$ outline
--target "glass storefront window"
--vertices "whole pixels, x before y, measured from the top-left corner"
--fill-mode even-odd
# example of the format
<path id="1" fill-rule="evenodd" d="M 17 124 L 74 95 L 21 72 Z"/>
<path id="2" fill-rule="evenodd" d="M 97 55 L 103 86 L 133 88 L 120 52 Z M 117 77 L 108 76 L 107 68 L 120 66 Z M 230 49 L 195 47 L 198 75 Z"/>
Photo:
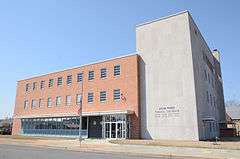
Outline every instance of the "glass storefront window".
<path id="1" fill-rule="evenodd" d="M 50 135 L 73 136 L 78 136 L 79 132 L 79 117 L 56 117 L 54 118 L 29 118 L 21 119 L 22 129 L 22 134 Z M 86 135 L 87 133 L 87 117 L 83 117 L 82 120 L 82 132 L 83 130 Z"/>
<path id="2" fill-rule="evenodd" d="M 110 122 L 110 116 L 108 115 L 104 117 L 105 121 L 106 122 Z"/>
<path id="3" fill-rule="evenodd" d="M 23 134 L 40 135 L 50 135 L 71 136 L 78 136 L 79 134 L 79 117 L 74 116 L 76 117 L 65 117 L 43 118 L 29 118 L 21 119 L 22 127 L 21 126 L 22 132 Z M 130 118 L 128 115 L 124 114 L 120 114 L 116 115 L 107 115 L 103 116 L 103 119 L 101 123 L 102 127 L 102 134 L 104 138 L 127 138 L 129 137 L 129 133 L 130 123 L 129 125 Z M 82 130 L 84 134 L 88 134 L 88 118 L 83 116 L 82 121 Z"/>
<path id="4" fill-rule="evenodd" d="M 123 116 L 121 115 L 117 115 L 116 117 L 116 121 L 123 121 L 122 118 L 123 120 Z"/>
<path id="5" fill-rule="evenodd" d="M 112 115 L 111 116 L 111 122 L 115 122 L 116 120 L 116 116 Z"/>

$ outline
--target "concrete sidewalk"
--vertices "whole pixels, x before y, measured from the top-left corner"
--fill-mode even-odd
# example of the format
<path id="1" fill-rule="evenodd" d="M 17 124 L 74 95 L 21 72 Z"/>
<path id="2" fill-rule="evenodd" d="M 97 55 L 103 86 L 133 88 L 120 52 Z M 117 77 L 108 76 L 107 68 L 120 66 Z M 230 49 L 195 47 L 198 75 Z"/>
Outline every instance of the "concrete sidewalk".
<path id="1" fill-rule="evenodd" d="M 9 139 L 0 138 L 0 144 L 10 144 L 28 146 L 42 147 L 46 147 L 60 149 L 65 149 L 75 151 L 80 151 L 109 153 L 113 153 L 135 155 L 148 156 L 157 157 L 164 156 L 169 157 L 190 158 L 194 158 L 229 159 L 240 159 L 240 150 L 213 149 L 203 148 L 176 147 L 166 146 L 156 146 L 134 145 L 126 145 L 114 144 L 107 141 L 109 140 L 93 140 L 89 139 L 82 141 L 81 148 L 78 140 L 64 140 L 66 139 L 58 140 L 40 140 L 42 139 L 34 140 L 25 140 Z"/>

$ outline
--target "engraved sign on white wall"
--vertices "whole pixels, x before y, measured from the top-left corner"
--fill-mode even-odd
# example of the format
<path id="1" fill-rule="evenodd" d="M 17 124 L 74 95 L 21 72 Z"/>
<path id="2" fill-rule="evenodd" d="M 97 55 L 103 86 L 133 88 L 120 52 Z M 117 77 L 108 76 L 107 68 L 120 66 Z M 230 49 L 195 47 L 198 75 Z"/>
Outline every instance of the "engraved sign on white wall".
<path id="1" fill-rule="evenodd" d="M 155 117 L 160 118 L 168 118 L 179 117 L 180 113 L 180 110 L 178 106 L 157 106 L 155 112 Z"/>

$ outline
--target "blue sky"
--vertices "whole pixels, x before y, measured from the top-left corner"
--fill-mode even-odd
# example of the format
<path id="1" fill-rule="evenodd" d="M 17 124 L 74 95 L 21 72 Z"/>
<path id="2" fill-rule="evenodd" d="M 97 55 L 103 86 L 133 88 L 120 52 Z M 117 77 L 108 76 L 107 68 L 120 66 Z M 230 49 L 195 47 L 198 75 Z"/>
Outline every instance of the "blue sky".
<path id="1" fill-rule="evenodd" d="M 218 48 L 222 54 L 222 69 L 224 84 L 225 100 L 236 99 L 240 99 L 240 55 L 238 46 L 240 45 L 240 8 L 240 1 L 228 0 L 230 1 L 212 0 L 191 1 L 183 0 L 168 0 L 164 1 L 156 0 L 123 0 L 119 1 L 109 0 L 87 0 L 83 1 L 79 0 L 52 0 L 30 1 L 25 0 L 19 1 L 15 0 L 11 1 L 3 0 L 0 3 L 0 61 L 0 118 L 12 115 L 15 102 L 16 81 L 28 77 L 83 64 L 130 53 L 135 52 L 135 25 L 140 23 L 185 10 L 189 10 L 211 49 Z"/>

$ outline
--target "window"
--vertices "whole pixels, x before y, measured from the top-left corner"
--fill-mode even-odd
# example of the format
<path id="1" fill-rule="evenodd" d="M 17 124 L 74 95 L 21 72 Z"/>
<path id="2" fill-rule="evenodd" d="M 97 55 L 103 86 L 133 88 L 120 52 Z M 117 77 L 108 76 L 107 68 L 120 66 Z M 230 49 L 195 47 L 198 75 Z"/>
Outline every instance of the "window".
<path id="1" fill-rule="evenodd" d="M 82 101 L 82 96 L 79 94 L 77 94 L 76 97 L 76 103 L 77 105 L 81 105 Z"/>
<path id="2" fill-rule="evenodd" d="M 212 80 L 212 86 L 214 89 L 214 82 L 215 82 L 213 77 Z"/>
<path id="3" fill-rule="evenodd" d="M 25 91 L 28 92 L 30 88 L 30 84 L 28 82 L 25 87 Z"/>
<path id="4" fill-rule="evenodd" d="M 116 65 L 115 67 L 114 65 L 114 76 L 116 76 L 120 75 L 120 65 Z"/>
<path id="5" fill-rule="evenodd" d="M 209 95 L 208 91 L 206 92 L 207 98 L 207 103 L 209 103 Z"/>
<path id="6" fill-rule="evenodd" d="M 198 33 L 198 32 L 195 28 L 194 31 L 195 35 L 199 34 Z"/>
<path id="7" fill-rule="evenodd" d="M 100 102 L 102 102 L 106 101 L 106 94 L 107 96 L 106 91 L 101 91 L 100 94 Z"/>
<path id="8" fill-rule="evenodd" d="M 43 89 L 45 85 L 45 81 L 41 81 L 40 85 L 40 89 Z"/>
<path id="9" fill-rule="evenodd" d="M 52 106 L 52 99 L 49 97 L 47 101 L 47 106 L 50 107 Z"/>
<path id="10" fill-rule="evenodd" d="M 71 105 L 71 99 L 72 101 L 71 96 L 67 95 L 69 96 L 66 96 L 66 104 L 67 106 Z"/>
<path id="11" fill-rule="evenodd" d="M 89 71 L 88 76 L 88 80 L 93 80 L 94 78 L 94 71 Z"/>
<path id="12" fill-rule="evenodd" d="M 210 103 L 212 106 L 212 95 L 210 93 Z"/>
<path id="13" fill-rule="evenodd" d="M 107 69 L 106 68 L 102 68 L 101 71 L 101 78 L 106 78 L 107 76 Z"/>
<path id="14" fill-rule="evenodd" d="M 24 103 L 24 109 L 27 109 L 28 107 L 28 100 L 25 100 Z"/>
<path id="15" fill-rule="evenodd" d="M 32 102 L 32 106 L 31 104 L 32 109 L 37 107 L 37 100 L 34 100 L 33 98 Z"/>
<path id="16" fill-rule="evenodd" d="M 114 92 L 114 101 L 116 101 L 120 100 L 120 89 L 115 89 Z"/>
<path id="17" fill-rule="evenodd" d="M 206 81 L 207 79 L 207 74 L 206 70 L 204 70 L 204 75 Z"/>
<path id="18" fill-rule="evenodd" d="M 210 77 L 211 78 L 209 73 L 208 75 L 208 80 L 209 84 L 211 82 L 210 79 L 211 81 Z"/>
<path id="19" fill-rule="evenodd" d="M 63 77 L 62 79 L 62 77 L 58 77 L 57 82 L 57 86 L 62 86 Z"/>
<path id="20" fill-rule="evenodd" d="M 49 79 L 49 88 L 53 87 L 54 80 L 53 79 Z"/>
<path id="21" fill-rule="evenodd" d="M 78 73 L 77 76 L 77 82 L 82 82 L 83 77 L 83 73 Z"/>
<path id="22" fill-rule="evenodd" d="M 37 88 L 37 82 L 33 82 L 33 90 L 36 90 Z"/>
<path id="23" fill-rule="evenodd" d="M 92 103 L 93 101 L 93 93 L 88 93 L 88 103 Z"/>
<path id="24" fill-rule="evenodd" d="M 52 117 L 34 118 L 27 118 L 21 119 L 21 128 L 23 129 L 23 133 L 27 132 L 24 130 L 28 129 L 27 130 L 31 129 L 32 130 L 31 133 L 37 135 L 59 135 L 60 131 L 62 135 L 64 135 L 71 136 L 77 134 L 75 133 L 79 128 L 79 117 L 74 116 L 76 117 Z M 82 125 L 82 130 L 86 130 L 87 132 L 87 126 L 88 122 L 87 117 L 82 117 L 82 121 L 81 119 Z"/>
<path id="25" fill-rule="evenodd" d="M 61 96 L 57 96 L 56 99 L 56 106 L 62 105 L 61 104 Z"/>
<path id="26" fill-rule="evenodd" d="M 216 106 L 216 99 L 217 98 L 213 97 L 213 104 L 215 108 Z"/>
<path id="27" fill-rule="evenodd" d="M 72 83 L 72 75 L 68 75 L 67 78 L 67 85 L 71 85 Z"/>
<path id="28" fill-rule="evenodd" d="M 39 99 L 39 107 L 44 107 L 44 103 L 43 99 Z"/>

